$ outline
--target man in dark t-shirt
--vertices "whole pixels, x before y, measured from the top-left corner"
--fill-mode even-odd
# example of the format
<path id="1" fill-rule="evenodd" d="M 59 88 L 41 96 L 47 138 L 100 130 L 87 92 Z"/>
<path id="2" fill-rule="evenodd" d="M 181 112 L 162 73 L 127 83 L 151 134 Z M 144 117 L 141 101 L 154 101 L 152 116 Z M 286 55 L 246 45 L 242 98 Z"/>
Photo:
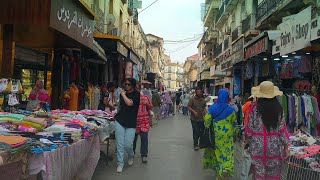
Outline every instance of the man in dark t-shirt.
<path id="1" fill-rule="evenodd" d="M 128 152 L 128 163 L 130 166 L 133 165 L 133 160 L 134 156 L 133 149 L 133 142 L 135 137 L 137 118 L 139 108 L 140 100 L 140 93 L 135 90 L 136 84 L 136 79 L 130 78 L 125 81 L 125 91 L 120 92 L 120 103 L 119 110 L 115 118 L 116 119 L 115 126 L 115 131 L 117 146 L 117 157 L 118 163 L 117 172 L 120 173 L 123 171 L 124 161 L 124 151 Z"/>

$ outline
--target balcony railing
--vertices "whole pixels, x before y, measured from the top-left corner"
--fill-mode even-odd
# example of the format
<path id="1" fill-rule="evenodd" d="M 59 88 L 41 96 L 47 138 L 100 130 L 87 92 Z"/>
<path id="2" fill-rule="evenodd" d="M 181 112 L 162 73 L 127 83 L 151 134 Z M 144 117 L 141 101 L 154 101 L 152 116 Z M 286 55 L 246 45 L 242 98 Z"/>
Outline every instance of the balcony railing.
<path id="1" fill-rule="evenodd" d="M 92 4 L 91 7 L 92 10 L 96 13 L 97 17 L 96 19 L 95 17 L 95 31 L 99 32 L 100 33 L 104 33 L 104 19 L 105 15 L 103 11 L 95 4 Z"/>
<path id="2" fill-rule="evenodd" d="M 213 56 L 213 58 L 215 58 L 221 54 L 222 53 L 222 49 L 223 43 L 222 43 L 218 45 L 217 46 L 214 51 Z"/>
<path id="3" fill-rule="evenodd" d="M 236 28 L 232 33 L 232 41 L 236 41 L 234 40 L 238 39 L 239 35 L 239 32 L 241 28 L 240 26 Z"/>
<path id="4" fill-rule="evenodd" d="M 245 34 L 249 29 L 250 31 L 251 25 L 251 16 L 250 14 L 247 18 L 242 21 L 242 34 Z"/>
<path id="5" fill-rule="evenodd" d="M 216 16 L 215 22 L 217 23 L 220 19 L 222 16 L 224 12 L 225 8 L 224 4 L 222 4 L 217 13 Z"/>
<path id="6" fill-rule="evenodd" d="M 256 10 L 256 22 L 260 22 L 262 21 L 274 12 L 278 6 L 284 2 L 286 0 L 263 0 L 258 6 Z"/>
<path id="7" fill-rule="evenodd" d="M 227 37 L 224 41 L 224 50 L 228 49 L 229 47 L 229 37 Z"/>

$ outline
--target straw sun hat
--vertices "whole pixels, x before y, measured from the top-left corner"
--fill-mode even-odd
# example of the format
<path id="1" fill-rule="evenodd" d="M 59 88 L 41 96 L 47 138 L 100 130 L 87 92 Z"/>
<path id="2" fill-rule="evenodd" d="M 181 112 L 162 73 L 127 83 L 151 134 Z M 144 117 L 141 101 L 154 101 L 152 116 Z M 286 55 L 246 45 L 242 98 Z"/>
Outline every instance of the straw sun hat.
<path id="1" fill-rule="evenodd" d="M 252 97 L 261 98 L 269 98 L 267 99 L 274 98 L 276 96 L 282 96 L 283 94 L 283 92 L 279 90 L 280 89 L 271 82 L 269 81 L 263 81 L 260 85 L 252 88 L 251 91 Z"/>

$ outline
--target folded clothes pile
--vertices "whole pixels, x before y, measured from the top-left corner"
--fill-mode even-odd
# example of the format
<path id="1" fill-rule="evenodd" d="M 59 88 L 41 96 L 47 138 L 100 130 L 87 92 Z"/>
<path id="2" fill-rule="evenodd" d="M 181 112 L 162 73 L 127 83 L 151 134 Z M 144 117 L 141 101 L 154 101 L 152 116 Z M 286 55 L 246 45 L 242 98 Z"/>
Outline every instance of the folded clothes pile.
<path id="1" fill-rule="evenodd" d="M 30 138 L 26 138 L 21 136 L 0 136 L 0 148 L 2 149 L 6 149 L 10 154 L 14 154 L 22 150 L 30 148 L 32 140 Z"/>
<path id="2" fill-rule="evenodd" d="M 3 122 L 9 122 L 15 124 L 20 124 L 21 122 L 26 116 L 22 114 L 18 114 L 8 113 L 7 114 L 3 114 L 1 115 L 0 113 L 0 123 Z"/>

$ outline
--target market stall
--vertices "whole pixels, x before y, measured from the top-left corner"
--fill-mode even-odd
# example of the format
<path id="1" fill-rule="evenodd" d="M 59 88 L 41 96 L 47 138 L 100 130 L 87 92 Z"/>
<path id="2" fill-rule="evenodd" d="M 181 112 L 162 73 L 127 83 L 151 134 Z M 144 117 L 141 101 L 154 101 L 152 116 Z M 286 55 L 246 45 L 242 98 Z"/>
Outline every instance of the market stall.
<path id="1" fill-rule="evenodd" d="M 0 174 L 0 179 L 6 179 L 11 176 L 10 173 L 15 171 L 15 176 L 20 177 L 16 179 L 25 179 L 34 177 L 40 175 L 44 179 L 71 179 L 81 177 L 81 179 L 91 179 L 100 157 L 100 143 L 108 139 L 114 130 L 114 122 L 112 121 L 115 113 L 109 113 L 98 110 L 84 110 L 80 111 L 54 110 L 49 113 L 42 111 L 32 112 L 16 109 L 9 112 L 4 112 L 0 113 L 0 161 L 0 172 L 7 172 Z"/>

